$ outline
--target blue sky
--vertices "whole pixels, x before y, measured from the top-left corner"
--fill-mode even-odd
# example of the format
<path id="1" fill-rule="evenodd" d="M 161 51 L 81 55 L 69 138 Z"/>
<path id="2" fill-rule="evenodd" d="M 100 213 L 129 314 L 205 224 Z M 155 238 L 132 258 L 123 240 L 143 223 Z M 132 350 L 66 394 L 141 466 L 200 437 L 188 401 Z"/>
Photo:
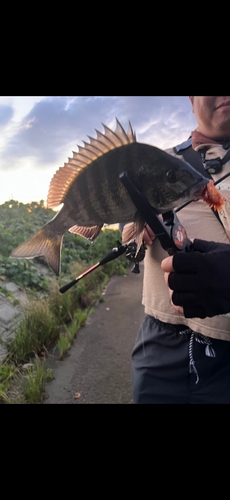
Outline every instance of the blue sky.
<path id="1" fill-rule="evenodd" d="M 103 132 L 102 123 L 114 129 L 116 117 L 127 131 L 129 119 L 137 137 L 137 141 L 154 145 L 163 149 L 174 145 L 187 139 L 191 131 L 195 129 L 196 123 L 188 97 L 182 96 L 131 96 L 56 96 L 0 97 L 0 204 L 13 198 L 24 203 L 35 201 L 46 200 L 50 181 L 56 170 L 65 163 L 72 154 L 72 150 L 77 151 L 77 144 L 83 146 L 83 141 L 88 141 L 87 135 L 96 137 L 95 129 Z"/>

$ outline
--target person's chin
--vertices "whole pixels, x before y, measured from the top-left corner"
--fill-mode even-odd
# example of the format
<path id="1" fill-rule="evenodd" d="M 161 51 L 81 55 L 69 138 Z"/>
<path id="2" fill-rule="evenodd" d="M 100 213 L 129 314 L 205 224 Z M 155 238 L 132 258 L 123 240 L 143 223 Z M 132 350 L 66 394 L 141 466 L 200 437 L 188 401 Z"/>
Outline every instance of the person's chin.
<path id="1" fill-rule="evenodd" d="M 215 111 L 217 111 L 215 123 L 217 129 L 219 130 L 223 130 L 223 132 L 226 132 L 229 137 L 230 135 L 230 105 L 228 106 L 222 107 L 217 110 Z"/>

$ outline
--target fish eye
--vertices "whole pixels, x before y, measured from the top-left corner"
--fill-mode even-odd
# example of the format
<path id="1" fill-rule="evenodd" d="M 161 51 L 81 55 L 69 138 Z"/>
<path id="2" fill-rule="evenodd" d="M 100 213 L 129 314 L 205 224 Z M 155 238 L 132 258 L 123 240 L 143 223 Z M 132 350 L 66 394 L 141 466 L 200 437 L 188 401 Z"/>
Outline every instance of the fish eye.
<path id="1" fill-rule="evenodd" d="M 179 179 L 179 175 L 178 171 L 173 170 L 169 170 L 166 174 L 166 177 L 168 182 L 173 183 L 177 182 Z"/>

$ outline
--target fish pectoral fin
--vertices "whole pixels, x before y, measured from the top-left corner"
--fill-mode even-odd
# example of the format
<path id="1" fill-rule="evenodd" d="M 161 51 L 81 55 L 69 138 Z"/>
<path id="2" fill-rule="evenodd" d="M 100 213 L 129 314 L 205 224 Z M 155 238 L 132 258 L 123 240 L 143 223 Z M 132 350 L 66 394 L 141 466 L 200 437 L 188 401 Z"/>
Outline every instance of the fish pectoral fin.
<path id="1" fill-rule="evenodd" d="M 103 227 L 103 223 L 102 225 L 98 225 L 90 227 L 85 227 L 76 225 L 70 228 L 69 231 L 70 232 L 81 236 L 85 238 L 93 241 L 96 239 L 100 232 L 102 227 Z"/>
<path id="2" fill-rule="evenodd" d="M 135 239 L 138 245 L 140 241 L 139 250 L 142 243 L 143 236 L 144 230 L 144 221 L 134 221 L 136 222 L 129 223 L 124 226 L 122 233 L 122 244 L 125 245 L 129 243 Z"/>
<path id="3" fill-rule="evenodd" d="M 47 262 L 47 263 L 55 273 L 58 276 L 60 273 L 61 249 L 62 245 L 63 235 L 57 235 L 53 237 L 49 236 L 49 231 L 47 227 L 44 227 L 36 233 L 28 240 L 20 245 L 14 250 L 12 252 L 10 256 L 12 258 L 20 258 L 31 259 L 38 256 L 43 256 Z"/>

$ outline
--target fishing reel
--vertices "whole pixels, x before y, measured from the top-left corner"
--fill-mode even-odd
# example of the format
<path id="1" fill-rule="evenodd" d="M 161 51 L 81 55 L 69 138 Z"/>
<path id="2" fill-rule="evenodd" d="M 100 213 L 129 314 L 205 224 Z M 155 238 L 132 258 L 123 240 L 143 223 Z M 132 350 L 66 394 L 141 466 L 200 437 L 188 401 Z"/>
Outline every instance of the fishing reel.
<path id="1" fill-rule="evenodd" d="M 127 246 L 125 254 L 126 254 L 127 259 L 134 263 L 134 266 L 131 271 L 133 273 L 138 274 L 140 273 L 139 264 L 145 257 L 146 248 L 147 248 L 143 242 L 142 244 L 137 254 L 136 255 L 137 249 L 137 244 L 134 240 L 127 245 Z"/>

